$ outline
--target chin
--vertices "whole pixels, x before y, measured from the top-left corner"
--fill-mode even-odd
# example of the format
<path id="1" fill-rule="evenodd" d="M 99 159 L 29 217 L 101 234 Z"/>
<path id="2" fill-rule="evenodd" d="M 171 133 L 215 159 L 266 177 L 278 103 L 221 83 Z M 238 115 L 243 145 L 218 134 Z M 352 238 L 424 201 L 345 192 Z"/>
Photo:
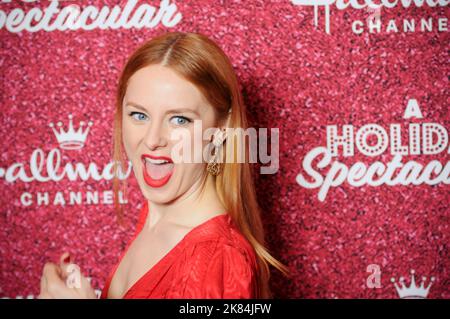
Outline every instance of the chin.
<path id="1" fill-rule="evenodd" d="M 166 204 L 170 202 L 175 198 L 175 194 L 174 193 L 173 188 L 168 185 L 165 185 L 168 187 L 152 187 L 146 184 L 142 177 L 140 181 L 139 180 L 139 185 L 142 193 L 145 198 L 150 201 L 156 204 Z"/>

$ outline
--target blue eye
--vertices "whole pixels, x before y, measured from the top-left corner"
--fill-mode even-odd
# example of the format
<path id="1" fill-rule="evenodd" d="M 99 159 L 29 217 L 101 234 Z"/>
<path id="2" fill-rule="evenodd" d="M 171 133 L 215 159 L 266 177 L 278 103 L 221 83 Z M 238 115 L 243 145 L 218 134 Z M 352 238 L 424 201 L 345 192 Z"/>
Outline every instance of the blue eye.
<path id="1" fill-rule="evenodd" d="M 185 125 L 193 121 L 183 116 L 175 116 L 170 119 L 171 123 L 172 123 L 176 125 Z"/>
<path id="2" fill-rule="evenodd" d="M 144 121 L 148 118 L 147 117 L 144 113 L 138 112 L 131 112 L 130 115 L 132 118 L 138 121 Z"/>

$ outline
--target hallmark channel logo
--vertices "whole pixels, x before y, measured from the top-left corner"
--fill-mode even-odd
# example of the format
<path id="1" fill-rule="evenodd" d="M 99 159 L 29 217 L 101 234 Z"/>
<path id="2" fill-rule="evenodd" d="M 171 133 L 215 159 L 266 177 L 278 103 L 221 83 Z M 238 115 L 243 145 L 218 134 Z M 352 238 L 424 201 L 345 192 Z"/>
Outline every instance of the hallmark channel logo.
<path id="1" fill-rule="evenodd" d="M 43 183 L 51 182 L 64 183 L 64 186 L 58 187 L 59 191 L 54 192 L 44 191 L 26 191 L 21 194 L 19 201 L 22 206 L 75 205 L 113 205 L 113 190 L 101 190 L 92 189 L 72 191 L 68 189 L 69 182 L 86 181 L 93 180 L 97 182 L 102 180 L 111 181 L 115 176 L 122 181 L 131 175 L 132 167 L 130 160 L 126 171 L 121 165 L 111 161 L 103 166 L 93 162 L 87 163 L 68 161 L 63 163 L 63 151 L 69 151 L 69 156 L 76 151 L 80 152 L 86 145 L 89 132 L 94 123 L 90 121 L 81 121 L 77 124 L 74 123 L 73 115 L 68 114 L 69 121 L 67 126 L 61 120 L 55 124 L 50 121 L 49 126 L 52 130 L 58 147 L 52 149 L 46 154 L 42 148 L 33 149 L 28 163 L 18 162 L 12 163 L 5 167 L 0 166 L 0 178 L 10 185 L 19 182 L 28 183 L 34 183 L 39 186 Z M 119 190 L 119 202 L 123 204 L 127 203 L 123 193 Z"/>
<path id="2" fill-rule="evenodd" d="M 397 294 L 400 299 L 426 299 L 434 282 L 436 281 L 436 277 L 432 276 L 428 279 L 426 276 L 422 276 L 419 284 L 417 284 L 416 274 L 415 270 L 411 269 L 410 271 L 411 277 L 410 275 L 409 283 L 406 282 L 404 277 L 400 277 L 398 281 L 392 276 L 390 280 L 393 285 L 389 285 L 390 289 L 395 287 Z M 366 272 L 370 273 L 366 280 L 366 287 L 370 289 L 382 289 L 381 273 L 382 273 L 380 265 L 376 264 L 371 264 L 367 266 Z"/>
<path id="3" fill-rule="evenodd" d="M 429 293 L 431 287 L 436 278 L 433 277 L 432 276 L 428 282 L 428 285 L 426 285 L 427 277 L 423 276 L 419 286 L 416 283 L 415 275 L 415 271 L 411 269 L 410 286 L 406 286 L 404 277 L 399 277 L 399 283 L 396 282 L 395 278 L 391 278 L 391 281 L 394 285 L 400 298 L 403 299 L 426 299 Z"/>
<path id="4" fill-rule="evenodd" d="M 381 0 L 374 3 L 376 1 L 368 0 L 291 0 L 292 4 L 300 7 L 313 8 L 314 12 L 314 25 L 317 30 L 321 25 L 327 34 L 331 34 L 331 15 L 332 7 L 338 10 L 346 10 L 350 9 L 357 10 L 364 10 L 368 15 L 363 19 L 356 19 L 351 24 L 352 33 L 361 34 L 365 32 L 374 33 L 380 33 L 382 32 L 391 33 L 406 32 L 404 33 L 419 32 L 430 32 L 434 31 L 443 32 L 448 32 L 448 18 L 444 15 L 441 17 L 431 18 L 428 13 L 418 17 L 413 16 L 403 19 L 383 19 L 383 13 L 387 10 L 399 10 L 418 9 L 424 11 L 428 9 L 438 10 L 448 6 L 449 0 Z M 323 20 L 322 25 L 318 20 Z"/>
<path id="5" fill-rule="evenodd" d="M 83 121 L 80 122 L 78 130 L 75 130 L 73 124 L 73 116 L 69 113 L 69 125 L 67 130 L 64 130 L 62 122 L 60 120 L 57 124 L 59 131 L 55 128 L 54 123 L 49 123 L 49 127 L 51 127 L 54 133 L 59 145 L 61 149 L 74 150 L 80 149 L 84 146 L 87 136 L 89 132 L 89 128 L 93 125 L 92 121 L 87 122 L 87 127 L 83 131 L 83 126 L 85 126 L 85 122 Z"/>

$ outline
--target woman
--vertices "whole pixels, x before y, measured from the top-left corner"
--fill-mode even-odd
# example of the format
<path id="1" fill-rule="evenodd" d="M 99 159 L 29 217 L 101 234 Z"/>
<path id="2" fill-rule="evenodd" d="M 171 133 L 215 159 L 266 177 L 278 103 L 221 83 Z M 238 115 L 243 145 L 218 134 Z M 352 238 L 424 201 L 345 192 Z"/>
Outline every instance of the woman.
<path id="1" fill-rule="evenodd" d="M 269 298 L 269 264 L 286 273 L 286 268 L 269 254 L 264 245 L 264 236 L 249 162 L 222 161 L 227 152 L 236 148 L 236 139 L 227 138 L 226 128 L 247 128 L 246 114 L 235 73 L 229 59 L 215 43 L 201 34 L 173 32 L 156 37 L 136 50 L 128 61 L 121 75 L 118 88 L 115 123 L 114 158 L 123 164 L 123 149 L 131 163 L 140 188 L 146 200 L 140 212 L 136 231 L 116 266 L 112 269 L 100 298 Z M 64 253 L 58 266 L 48 262 L 44 268 L 40 298 L 64 297 L 93 298 L 93 290 L 82 275 L 76 288 L 67 288 L 67 267 L 71 264 L 68 255 Z M 182 161 L 174 161 L 176 141 L 172 137 L 177 130 L 184 129 L 193 141 L 187 145 L 194 145 L 194 121 L 201 121 L 202 130 L 215 129 L 210 143 L 203 141 L 202 148 L 212 147 L 212 158 L 207 161 L 199 160 L 196 150 L 193 162 L 186 161 L 188 148 L 181 152 Z M 115 183 L 116 205 L 119 187 L 117 179 Z"/>

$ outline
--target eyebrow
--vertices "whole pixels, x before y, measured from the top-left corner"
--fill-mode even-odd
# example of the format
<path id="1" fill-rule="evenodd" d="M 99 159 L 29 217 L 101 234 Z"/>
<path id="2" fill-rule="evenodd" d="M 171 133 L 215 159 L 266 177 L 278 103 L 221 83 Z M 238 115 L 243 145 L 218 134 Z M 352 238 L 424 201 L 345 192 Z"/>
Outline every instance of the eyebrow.
<path id="1" fill-rule="evenodd" d="M 195 110 L 188 108 L 179 108 L 177 109 L 172 109 L 167 111 L 166 114 L 172 114 L 177 113 L 190 112 L 195 114 L 198 116 L 200 116 L 200 114 Z M 148 111 L 145 107 L 134 102 L 130 102 L 132 101 L 125 103 L 125 107 L 127 105 L 132 106 L 141 110 L 148 112 Z"/>

